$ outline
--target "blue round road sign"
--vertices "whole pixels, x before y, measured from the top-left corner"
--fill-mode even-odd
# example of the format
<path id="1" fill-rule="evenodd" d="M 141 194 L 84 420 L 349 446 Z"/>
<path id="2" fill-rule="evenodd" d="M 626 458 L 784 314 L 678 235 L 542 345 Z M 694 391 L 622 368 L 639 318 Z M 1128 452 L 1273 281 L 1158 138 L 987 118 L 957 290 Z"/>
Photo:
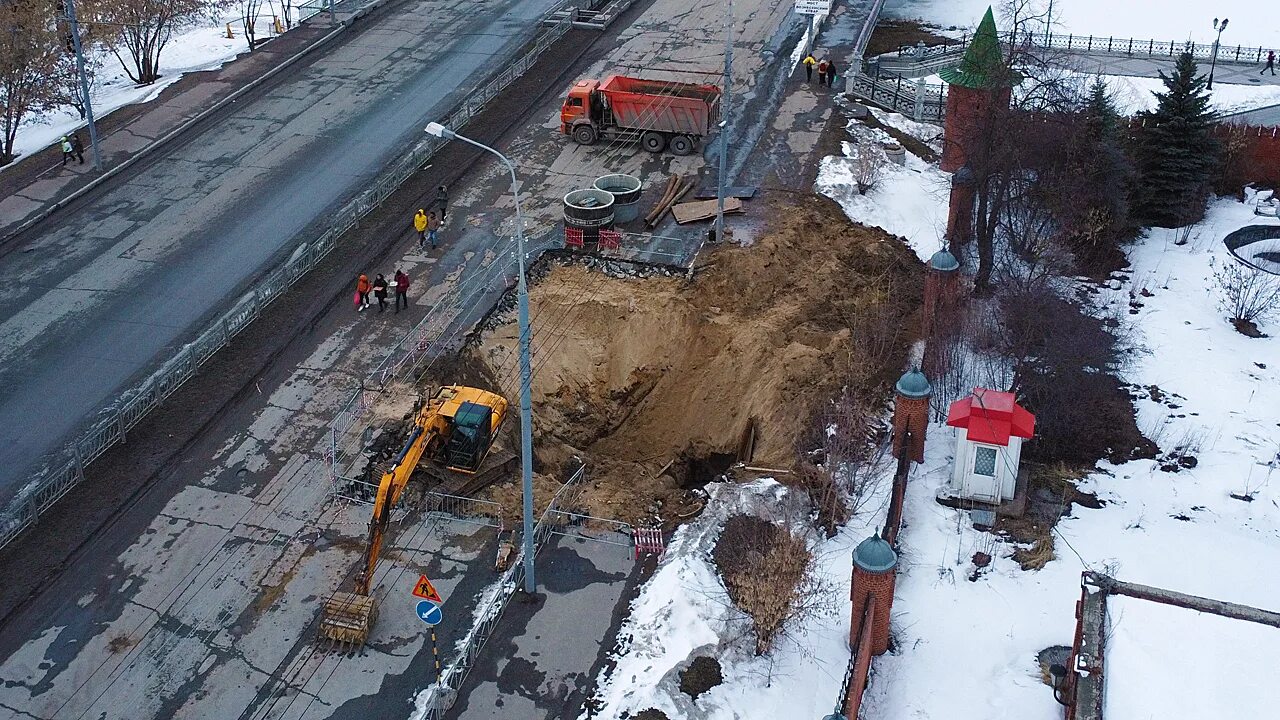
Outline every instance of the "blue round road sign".
<path id="1" fill-rule="evenodd" d="M 442 610 L 440 605 L 429 600 L 420 600 L 416 606 L 416 613 L 419 618 L 429 626 L 437 626 L 442 620 Z"/>

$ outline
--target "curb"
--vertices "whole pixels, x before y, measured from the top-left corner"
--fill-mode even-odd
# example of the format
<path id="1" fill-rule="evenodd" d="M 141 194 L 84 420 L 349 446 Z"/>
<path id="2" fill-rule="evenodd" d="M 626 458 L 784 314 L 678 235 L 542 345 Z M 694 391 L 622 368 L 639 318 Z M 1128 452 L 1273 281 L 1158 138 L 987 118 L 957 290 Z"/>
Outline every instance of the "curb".
<path id="1" fill-rule="evenodd" d="M 63 208 L 142 160 L 232 103 L 261 86 L 315 51 L 327 45 L 356 21 L 363 18 L 391 0 L 374 0 L 359 8 L 333 30 L 320 38 L 303 50 L 267 72 L 155 140 L 118 165 L 112 168 L 66 197 L 56 201 L 0 239 L 0 248 Z"/>

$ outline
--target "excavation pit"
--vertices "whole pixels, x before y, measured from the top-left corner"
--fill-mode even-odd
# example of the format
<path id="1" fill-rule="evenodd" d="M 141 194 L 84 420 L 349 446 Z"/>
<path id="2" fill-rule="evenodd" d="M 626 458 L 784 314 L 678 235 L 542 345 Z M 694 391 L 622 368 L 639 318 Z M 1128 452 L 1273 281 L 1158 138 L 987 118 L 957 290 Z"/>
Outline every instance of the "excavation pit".
<path id="1" fill-rule="evenodd" d="M 677 522 L 700 508 L 699 488 L 738 464 L 746 436 L 750 465 L 784 469 L 793 466 L 800 445 L 807 441 L 822 405 L 851 385 L 880 404 L 903 364 L 919 295 L 919 260 L 902 242 L 876 229 L 852 225 L 836 206 L 822 198 L 790 199 L 752 247 L 714 247 L 692 283 L 678 276 L 615 277 L 560 257 L 532 286 L 534 448 L 540 469 L 557 468 L 579 456 L 588 463 L 590 482 L 579 503 L 584 513 L 634 522 Z M 500 314 L 467 352 L 466 364 L 474 363 L 516 402 L 518 333 L 513 310 Z"/>

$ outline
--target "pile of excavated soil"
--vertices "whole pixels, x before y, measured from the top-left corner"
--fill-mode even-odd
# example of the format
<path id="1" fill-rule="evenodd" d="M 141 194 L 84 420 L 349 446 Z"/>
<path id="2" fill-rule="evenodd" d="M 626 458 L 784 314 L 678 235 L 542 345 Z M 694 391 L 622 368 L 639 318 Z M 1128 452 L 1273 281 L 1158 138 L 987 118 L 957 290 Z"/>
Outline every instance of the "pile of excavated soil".
<path id="1" fill-rule="evenodd" d="M 852 337 L 850 326 L 856 314 L 888 307 L 903 326 L 914 326 L 920 279 L 919 261 L 900 241 L 881 231 L 851 224 L 836 205 L 822 197 L 787 197 L 755 202 L 754 210 L 771 218 L 755 245 L 719 247 L 704 254 L 703 266 L 692 283 L 681 277 L 620 278 L 572 265 L 555 266 L 532 287 L 535 451 L 542 471 L 553 473 L 575 454 L 587 462 L 591 483 L 579 504 L 589 514 L 635 522 L 656 519 L 673 522 L 697 510 L 700 502 L 690 492 L 735 462 L 744 427 L 756 423 L 756 444 L 750 465 L 789 468 L 818 407 L 850 383 L 850 368 L 866 362 L 861 338 Z M 508 312 L 469 351 L 492 379 L 513 390 L 517 331 L 514 313 Z M 907 348 L 902 346 L 871 373 L 857 372 L 858 381 L 882 386 L 900 371 Z"/>

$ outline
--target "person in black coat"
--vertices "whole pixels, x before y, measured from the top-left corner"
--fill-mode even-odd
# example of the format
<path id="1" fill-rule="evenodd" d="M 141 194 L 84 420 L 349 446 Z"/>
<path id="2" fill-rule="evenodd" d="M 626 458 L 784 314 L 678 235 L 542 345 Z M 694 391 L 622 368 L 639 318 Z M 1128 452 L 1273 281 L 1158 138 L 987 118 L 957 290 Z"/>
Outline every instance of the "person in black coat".
<path id="1" fill-rule="evenodd" d="M 378 274 L 375 279 L 372 286 L 374 294 L 378 302 L 379 312 L 384 312 L 387 305 L 388 289 L 388 282 L 383 274 Z"/>

